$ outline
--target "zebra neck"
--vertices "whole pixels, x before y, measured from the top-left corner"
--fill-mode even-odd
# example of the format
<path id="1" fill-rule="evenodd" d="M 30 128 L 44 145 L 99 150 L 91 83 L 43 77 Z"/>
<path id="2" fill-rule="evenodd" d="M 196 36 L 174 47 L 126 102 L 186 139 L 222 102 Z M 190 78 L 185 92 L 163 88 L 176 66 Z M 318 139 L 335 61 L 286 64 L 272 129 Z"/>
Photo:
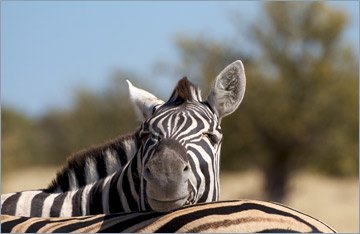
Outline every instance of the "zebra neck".
<path id="1" fill-rule="evenodd" d="M 107 177 L 102 179 L 90 186 L 86 186 L 85 191 L 86 190 L 82 197 L 84 201 L 86 200 L 87 205 L 85 214 L 88 215 L 99 214 L 103 213 L 108 214 L 142 210 L 141 205 L 141 201 L 143 198 L 142 188 L 141 183 L 142 185 L 138 164 L 140 157 L 140 153 L 134 157 L 119 171 Z M 85 211 L 83 206 L 82 210 Z"/>
<path id="2" fill-rule="evenodd" d="M 59 193 L 50 193 L 39 190 L 35 191 L 26 191 L 2 195 L 1 198 L 1 210 L 2 214 L 21 216 L 44 217 L 69 217 L 103 213 L 107 214 L 133 210 L 138 210 L 138 206 L 136 202 L 135 206 L 132 200 L 126 199 L 130 196 L 132 196 L 132 191 L 122 190 L 128 184 L 126 174 L 128 174 L 132 164 L 129 161 L 120 171 L 116 172 L 111 175 L 101 179 L 96 182 L 89 184 L 78 189 Z"/>

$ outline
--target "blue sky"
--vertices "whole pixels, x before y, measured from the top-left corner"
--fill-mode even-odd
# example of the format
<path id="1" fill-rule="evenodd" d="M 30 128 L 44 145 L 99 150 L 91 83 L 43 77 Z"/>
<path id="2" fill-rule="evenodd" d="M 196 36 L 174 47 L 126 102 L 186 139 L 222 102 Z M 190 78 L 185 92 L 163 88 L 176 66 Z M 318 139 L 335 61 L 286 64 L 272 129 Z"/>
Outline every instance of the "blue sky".
<path id="1" fill-rule="evenodd" d="M 235 12 L 239 12 L 242 19 L 246 22 L 251 22 L 258 16 L 262 2 L 250 2 L 244 1 L 234 2 L 206 1 L 196 2 L 166 2 L 162 1 L 152 2 L 137 1 L 133 2 L 115 1 L 102 2 L 98 1 L 58 2 L 37 1 L 33 2 L 19 1 L 13 2 L 1 1 L 1 101 L 3 105 L 10 106 L 32 116 L 38 116 L 44 113 L 50 108 L 63 108 L 69 106 L 73 98 L 74 90 L 80 87 L 85 87 L 95 90 L 101 90 L 107 83 L 109 77 L 117 69 L 123 69 L 135 72 L 144 77 L 151 78 L 154 65 L 159 61 L 176 62 L 178 55 L 174 43 L 175 35 L 184 34 L 193 36 L 204 35 L 218 39 L 232 37 L 236 32 L 231 22 L 232 17 Z M 348 2 L 328 2 L 344 9 L 353 17 L 345 36 L 358 50 L 359 32 L 359 5 L 358 1 Z M 174 84 L 177 79 L 170 79 L 166 85 Z"/>

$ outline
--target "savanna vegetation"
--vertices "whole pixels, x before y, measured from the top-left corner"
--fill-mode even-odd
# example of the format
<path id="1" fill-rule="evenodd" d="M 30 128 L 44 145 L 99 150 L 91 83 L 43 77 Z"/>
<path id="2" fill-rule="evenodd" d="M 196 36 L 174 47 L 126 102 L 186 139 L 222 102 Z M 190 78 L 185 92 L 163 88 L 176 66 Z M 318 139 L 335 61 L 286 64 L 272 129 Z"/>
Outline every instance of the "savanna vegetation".
<path id="1" fill-rule="evenodd" d="M 179 66 L 166 65 L 168 71 L 175 70 L 180 71 L 203 89 L 203 95 L 207 94 L 213 79 L 226 65 L 240 58 L 245 66 L 247 78 L 247 90 L 242 104 L 236 112 L 223 120 L 222 125 L 225 139 L 222 148 L 222 170 L 239 171 L 254 168 L 261 172 L 264 179 L 263 192 L 269 200 L 282 201 L 287 195 L 289 181 L 296 172 L 306 169 L 333 176 L 344 177 L 357 177 L 359 173 L 358 130 L 358 106 L 358 57 L 342 37 L 349 20 L 345 13 L 329 6 L 326 2 L 309 2 L 264 2 L 264 14 L 253 25 L 246 25 L 240 20 L 233 22 L 234 29 L 246 33 L 226 40 L 201 36 L 179 36 L 175 44 L 179 52 Z M 67 110 L 52 110 L 38 118 L 31 118 L 5 104 L 2 105 L 1 118 L 1 150 L 2 176 L 11 171 L 32 165 L 61 165 L 69 155 L 83 148 L 106 141 L 120 135 L 134 130 L 138 124 L 128 98 L 126 79 L 132 80 L 134 84 L 151 91 L 155 90 L 151 81 L 138 77 L 136 73 L 119 71 L 109 78 L 108 87 L 101 92 L 96 92 L 89 90 L 79 90 L 72 107 Z M 248 38 L 255 51 L 249 51 L 242 47 L 244 37 Z M 175 80 L 182 77 L 170 77 Z"/>

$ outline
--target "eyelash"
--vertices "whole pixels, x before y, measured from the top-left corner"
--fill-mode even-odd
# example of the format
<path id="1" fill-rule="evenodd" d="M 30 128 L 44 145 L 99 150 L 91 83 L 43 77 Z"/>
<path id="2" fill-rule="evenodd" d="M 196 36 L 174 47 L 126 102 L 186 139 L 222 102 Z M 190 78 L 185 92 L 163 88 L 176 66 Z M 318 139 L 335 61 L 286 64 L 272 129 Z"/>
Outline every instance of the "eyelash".
<path id="1" fill-rule="evenodd" d="M 208 138 L 211 143 L 213 146 L 219 143 L 220 139 L 215 135 L 210 133 L 204 133 L 203 135 Z"/>

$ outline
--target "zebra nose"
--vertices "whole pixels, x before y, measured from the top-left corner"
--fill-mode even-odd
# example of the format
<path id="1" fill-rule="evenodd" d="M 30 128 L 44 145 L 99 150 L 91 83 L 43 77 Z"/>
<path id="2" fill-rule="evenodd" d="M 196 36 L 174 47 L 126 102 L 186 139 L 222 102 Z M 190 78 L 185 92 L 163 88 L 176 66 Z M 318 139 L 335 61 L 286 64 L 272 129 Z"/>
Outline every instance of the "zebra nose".
<path id="1" fill-rule="evenodd" d="M 170 183 L 183 182 L 188 180 L 190 171 L 190 166 L 187 157 L 185 148 L 181 144 L 174 140 L 169 139 L 167 140 L 163 140 L 159 145 L 156 151 L 152 157 L 148 162 L 144 168 L 144 178 L 149 182 L 153 182 L 162 185 L 166 185 Z"/>
<path id="2" fill-rule="evenodd" d="M 170 167 L 167 168 L 163 167 L 160 168 L 152 164 L 145 166 L 144 174 L 144 178 L 147 180 L 151 180 L 156 179 L 161 180 L 160 176 L 161 177 L 167 177 L 162 179 L 162 180 L 173 181 L 182 180 L 186 181 L 189 177 L 188 175 L 190 170 L 189 168 L 190 168 L 188 164 L 183 164 L 181 161 L 179 166 Z"/>

